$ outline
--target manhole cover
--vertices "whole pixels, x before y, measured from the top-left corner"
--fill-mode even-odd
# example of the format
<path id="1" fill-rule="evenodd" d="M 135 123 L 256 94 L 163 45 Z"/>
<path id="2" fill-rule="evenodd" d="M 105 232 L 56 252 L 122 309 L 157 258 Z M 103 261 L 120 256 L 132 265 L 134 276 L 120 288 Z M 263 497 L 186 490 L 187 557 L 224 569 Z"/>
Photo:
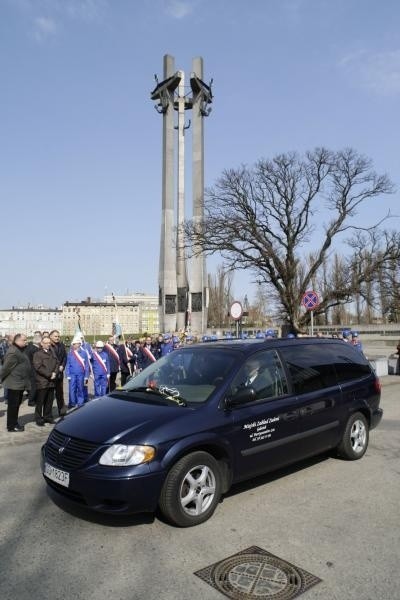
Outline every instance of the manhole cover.
<path id="1" fill-rule="evenodd" d="M 260 600 L 289 600 L 298 596 L 314 585 L 320 582 L 319 578 L 298 567 L 291 564 L 256 546 L 252 546 L 234 555 L 196 572 L 197 576 L 229 598 L 237 600 L 255 599 Z"/>

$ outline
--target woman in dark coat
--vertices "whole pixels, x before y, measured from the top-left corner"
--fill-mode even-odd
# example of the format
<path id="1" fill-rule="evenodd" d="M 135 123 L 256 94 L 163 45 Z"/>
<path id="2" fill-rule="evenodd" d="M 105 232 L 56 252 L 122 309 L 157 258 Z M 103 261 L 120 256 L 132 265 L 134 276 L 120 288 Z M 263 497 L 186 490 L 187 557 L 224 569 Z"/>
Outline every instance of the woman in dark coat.
<path id="1" fill-rule="evenodd" d="M 18 414 L 24 391 L 25 390 L 30 390 L 31 384 L 31 365 L 28 357 L 25 353 L 25 349 L 27 345 L 27 337 L 23 334 L 18 334 L 13 338 L 13 343 L 8 349 L 4 359 L 3 369 L 1 375 L 1 380 L 4 388 L 7 388 L 8 394 L 7 421 L 7 430 L 10 432 L 20 432 L 24 431 L 24 427 L 18 423 Z"/>
<path id="2" fill-rule="evenodd" d="M 54 423 L 52 412 L 56 379 L 59 368 L 59 362 L 55 355 L 50 349 L 51 345 L 50 337 L 43 337 L 40 344 L 40 348 L 33 356 L 33 365 L 36 375 L 36 383 L 37 393 L 36 398 L 35 419 L 37 426 L 42 426 L 46 423 Z"/>

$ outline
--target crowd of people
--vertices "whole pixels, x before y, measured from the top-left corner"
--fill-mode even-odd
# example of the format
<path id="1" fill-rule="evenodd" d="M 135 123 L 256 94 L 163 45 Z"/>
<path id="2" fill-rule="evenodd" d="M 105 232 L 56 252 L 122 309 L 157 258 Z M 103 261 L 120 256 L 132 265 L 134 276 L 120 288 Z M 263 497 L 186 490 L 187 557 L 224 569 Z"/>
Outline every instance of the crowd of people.
<path id="1" fill-rule="evenodd" d="M 93 380 L 93 397 L 99 397 L 114 390 L 117 385 L 117 376 L 121 385 L 125 384 L 128 378 L 135 375 L 147 366 L 181 345 L 183 340 L 187 345 L 196 341 L 192 335 L 181 336 L 170 334 L 161 334 L 156 337 L 147 336 L 141 339 L 120 339 L 116 336 L 110 336 L 106 342 L 99 340 L 92 345 L 85 340 L 83 333 L 79 332 L 73 337 L 69 351 L 61 340 L 59 330 L 34 332 L 33 339 L 29 343 L 25 334 L 7 335 L 0 343 L 1 384 L 4 389 L 4 400 L 7 405 L 7 431 L 12 432 L 23 432 L 25 427 L 18 422 L 19 408 L 26 392 L 28 395 L 28 405 L 34 407 L 34 417 L 36 425 L 41 427 L 48 423 L 54 423 L 53 412 L 53 405 L 56 400 L 59 417 L 65 415 L 69 409 L 82 405 L 89 400 L 89 381 Z M 64 377 L 68 380 L 68 405 L 64 398 Z"/>

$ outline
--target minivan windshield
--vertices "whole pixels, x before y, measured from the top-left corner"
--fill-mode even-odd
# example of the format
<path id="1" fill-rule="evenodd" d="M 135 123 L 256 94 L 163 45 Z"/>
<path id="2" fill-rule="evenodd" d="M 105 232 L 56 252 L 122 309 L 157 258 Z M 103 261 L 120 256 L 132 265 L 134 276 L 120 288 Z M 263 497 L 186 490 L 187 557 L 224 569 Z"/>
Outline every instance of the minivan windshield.
<path id="1" fill-rule="evenodd" d="M 235 358 L 235 354 L 228 351 L 215 350 L 209 347 L 193 347 L 189 349 L 177 349 L 150 365 L 137 375 L 128 381 L 122 389 L 128 392 L 138 391 L 143 392 L 153 392 L 160 393 L 178 404 L 184 405 L 188 403 L 205 403 L 217 387 L 222 385 L 231 371 Z"/>

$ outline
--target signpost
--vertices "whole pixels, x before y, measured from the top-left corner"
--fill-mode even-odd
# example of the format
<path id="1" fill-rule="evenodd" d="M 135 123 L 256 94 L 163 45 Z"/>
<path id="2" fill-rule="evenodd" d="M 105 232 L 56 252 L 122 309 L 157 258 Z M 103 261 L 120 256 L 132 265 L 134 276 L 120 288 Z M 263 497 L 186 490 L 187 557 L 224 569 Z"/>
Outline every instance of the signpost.
<path id="1" fill-rule="evenodd" d="M 305 292 L 302 298 L 301 302 L 304 307 L 311 312 L 311 337 L 314 333 L 313 316 L 313 312 L 319 304 L 319 298 L 317 292 L 310 290 Z"/>
<path id="2" fill-rule="evenodd" d="M 239 322 L 243 315 L 243 308 L 240 302 L 238 301 L 234 301 L 231 306 L 230 309 L 230 314 L 232 318 L 236 321 L 236 336 L 238 339 L 239 335 Z"/>

